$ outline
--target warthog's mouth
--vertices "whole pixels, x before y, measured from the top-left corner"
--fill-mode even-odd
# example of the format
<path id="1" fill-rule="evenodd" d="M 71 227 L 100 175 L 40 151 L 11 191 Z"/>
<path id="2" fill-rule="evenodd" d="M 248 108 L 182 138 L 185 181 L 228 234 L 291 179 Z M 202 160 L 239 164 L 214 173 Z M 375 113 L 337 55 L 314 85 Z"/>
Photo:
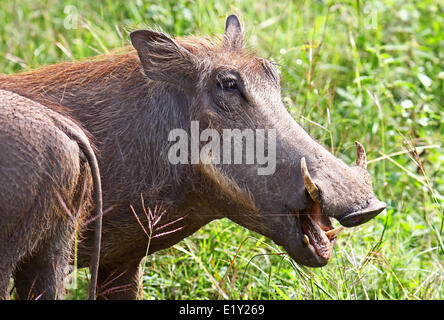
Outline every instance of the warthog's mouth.
<path id="1" fill-rule="evenodd" d="M 301 171 L 305 186 L 312 200 L 312 205 L 308 208 L 296 213 L 296 217 L 299 221 L 303 234 L 303 238 L 304 244 L 308 247 L 321 258 L 328 261 L 331 255 L 336 239 L 337 234 L 344 228 L 341 227 L 334 229 L 330 220 L 327 215 L 323 214 L 320 204 L 319 190 L 312 180 L 309 173 L 306 165 L 305 158 L 301 158 Z"/>
<path id="2" fill-rule="evenodd" d="M 337 235 L 341 232 L 344 227 L 333 228 L 331 221 L 326 215 L 322 213 L 321 207 L 315 201 L 310 208 L 299 211 L 295 211 L 296 218 L 300 224 L 303 234 L 303 241 L 306 246 L 310 248 L 312 252 L 313 252 L 323 259 L 329 260 L 335 243 Z"/>

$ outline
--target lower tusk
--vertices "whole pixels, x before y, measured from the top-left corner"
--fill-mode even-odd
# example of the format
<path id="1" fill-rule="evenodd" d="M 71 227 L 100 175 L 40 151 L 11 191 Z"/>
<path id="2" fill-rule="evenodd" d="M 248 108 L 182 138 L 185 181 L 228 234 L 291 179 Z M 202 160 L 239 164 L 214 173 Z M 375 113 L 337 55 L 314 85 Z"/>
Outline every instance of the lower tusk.
<path id="1" fill-rule="evenodd" d="M 344 228 L 345 227 L 341 226 L 340 227 L 330 230 L 326 232 L 325 233 L 326 236 L 330 238 L 336 237 Z"/>
<path id="2" fill-rule="evenodd" d="M 307 247 L 310 245 L 309 237 L 305 234 L 304 233 L 303 241 Z"/>

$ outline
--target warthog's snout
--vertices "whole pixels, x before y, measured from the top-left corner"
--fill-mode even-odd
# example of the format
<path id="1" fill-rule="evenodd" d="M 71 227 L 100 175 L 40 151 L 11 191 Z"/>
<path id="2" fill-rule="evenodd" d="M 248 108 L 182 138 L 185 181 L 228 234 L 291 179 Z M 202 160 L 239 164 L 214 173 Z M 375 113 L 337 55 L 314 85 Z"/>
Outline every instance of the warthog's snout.
<path id="1" fill-rule="evenodd" d="M 376 198 L 373 198 L 367 207 L 361 210 L 344 215 L 339 221 L 343 226 L 348 227 L 352 227 L 360 225 L 370 220 L 376 216 L 386 208 L 386 204 L 380 201 Z"/>

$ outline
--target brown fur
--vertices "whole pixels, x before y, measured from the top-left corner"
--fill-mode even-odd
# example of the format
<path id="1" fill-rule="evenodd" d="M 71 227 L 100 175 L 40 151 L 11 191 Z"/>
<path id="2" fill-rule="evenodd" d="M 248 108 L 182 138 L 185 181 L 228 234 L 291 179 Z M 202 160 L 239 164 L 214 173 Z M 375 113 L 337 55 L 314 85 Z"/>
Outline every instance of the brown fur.
<path id="1" fill-rule="evenodd" d="M 214 186 L 211 188 L 218 190 L 225 197 L 227 202 L 233 203 L 242 208 L 252 213 L 258 213 L 258 210 L 255 205 L 251 194 L 247 191 L 240 187 L 235 181 L 231 179 L 225 174 L 219 171 L 215 166 L 210 163 L 209 164 L 205 164 L 201 162 L 199 166 L 200 171 L 204 177 L 203 179 Z"/>

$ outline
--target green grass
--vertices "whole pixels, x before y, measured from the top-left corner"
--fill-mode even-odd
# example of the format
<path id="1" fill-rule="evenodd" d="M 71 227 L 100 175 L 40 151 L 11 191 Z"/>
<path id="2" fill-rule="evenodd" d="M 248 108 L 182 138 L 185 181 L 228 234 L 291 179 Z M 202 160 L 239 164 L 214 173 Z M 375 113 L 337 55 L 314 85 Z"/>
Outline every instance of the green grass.
<path id="1" fill-rule="evenodd" d="M 10 73 L 63 60 L 74 60 L 104 52 L 128 44 L 128 30 L 156 25 L 174 35 L 223 33 L 225 15 L 235 12 L 243 19 L 250 47 L 281 65 L 283 100 L 290 111 L 306 130 L 339 157 L 351 164 L 355 158 L 354 140 L 359 140 L 366 148 L 370 162 L 369 169 L 377 196 L 387 203 L 387 210 L 368 224 L 342 232 L 329 265 L 320 269 L 310 269 L 295 264 L 271 241 L 227 221 L 216 221 L 175 246 L 146 258 L 143 279 L 143 299 L 444 299 L 444 248 L 443 217 L 444 183 L 443 123 L 444 111 L 444 5 L 438 1 L 391 0 L 387 1 L 298 1 L 266 2 L 250 0 L 230 1 L 131 1 L 109 0 L 85 1 L 46 1 L 16 0 L 0 2 L 0 72 Z M 70 284 L 68 298 L 85 298 L 87 275 L 85 269 L 77 273 L 78 285 Z M 71 15 L 77 12 L 77 25 Z"/>

